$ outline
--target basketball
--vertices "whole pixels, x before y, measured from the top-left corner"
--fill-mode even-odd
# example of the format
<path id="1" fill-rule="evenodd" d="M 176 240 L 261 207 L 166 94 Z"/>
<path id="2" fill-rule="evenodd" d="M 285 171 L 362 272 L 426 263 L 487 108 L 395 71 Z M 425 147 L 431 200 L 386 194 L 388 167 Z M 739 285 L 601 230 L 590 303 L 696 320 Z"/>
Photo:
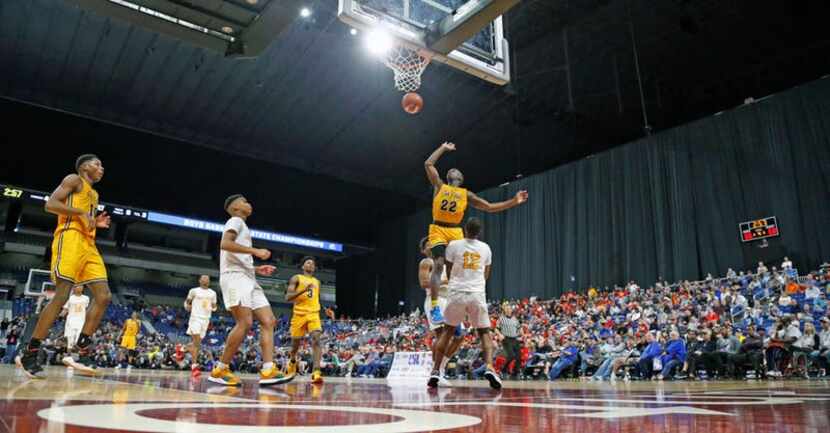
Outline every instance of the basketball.
<path id="1" fill-rule="evenodd" d="M 410 114 L 414 114 L 419 113 L 423 105 L 423 99 L 419 94 L 414 92 L 410 92 L 405 94 L 402 99 L 402 107 L 406 112 Z"/>

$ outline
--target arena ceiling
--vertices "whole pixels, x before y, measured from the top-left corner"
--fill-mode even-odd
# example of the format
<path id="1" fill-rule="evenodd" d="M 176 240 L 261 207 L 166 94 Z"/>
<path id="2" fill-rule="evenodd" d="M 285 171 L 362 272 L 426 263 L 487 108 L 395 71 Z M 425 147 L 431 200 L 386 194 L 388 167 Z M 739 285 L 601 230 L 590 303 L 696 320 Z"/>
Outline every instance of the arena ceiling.
<path id="1" fill-rule="evenodd" d="M 336 17 L 336 0 L 308 0 L 311 18 L 295 17 L 255 59 L 245 59 L 225 54 L 78 6 L 79 1 L 51 0 L 2 0 L 0 12 L 0 96 L 52 108 L 302 170 L 422 198 L 428 194 L 421 161 L 443 140 L 454 140 L 461 149 L 441 166 L 459 165 L 475 188 L 483 188 L 589 155 L 644 135 L 644 120 L 634 58 L 634 40 L 639 56 L 645 111 L 652 129 L 656 131 L 741 104 L 746 97 L 760 97 L 827 74 L 830 63 L 826 2 L 772 2 L 695 0 L 525 0 L 508 14 L 507 28 L 513 51 L 514 81 L 508 88 L 491 85 L 440 64 L 428 67 L 420 92 L 426 101 L 424 112 L 412 117 L 399 110 L 400 93 L 393 88 L 391 72 L 367 55 L 362 43 Z"/>

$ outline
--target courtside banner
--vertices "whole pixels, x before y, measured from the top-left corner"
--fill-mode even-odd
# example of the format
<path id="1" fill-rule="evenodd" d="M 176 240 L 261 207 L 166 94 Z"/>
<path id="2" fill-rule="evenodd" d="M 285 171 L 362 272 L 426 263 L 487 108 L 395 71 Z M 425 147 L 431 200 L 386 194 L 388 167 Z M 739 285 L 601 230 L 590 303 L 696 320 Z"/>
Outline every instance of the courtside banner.
<path id="1" fill-rule="evenodd" d="M 432 356 L 431 352 L 396 352 L 390 371 L 387 377 L 388 380 L 405 379 L 428 379 L 432 370 L 433 364 Z"/>

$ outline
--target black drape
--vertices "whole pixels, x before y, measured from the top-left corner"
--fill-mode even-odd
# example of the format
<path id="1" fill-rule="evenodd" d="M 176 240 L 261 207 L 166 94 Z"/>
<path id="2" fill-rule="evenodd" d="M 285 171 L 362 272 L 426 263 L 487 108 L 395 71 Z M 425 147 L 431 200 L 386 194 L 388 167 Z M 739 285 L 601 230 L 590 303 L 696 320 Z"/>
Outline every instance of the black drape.
<path id="1" fill-rule="evenodd" d="M 365 255 L 359 255 L 337 260 L 336 267 L 337 291 L 336 296 L 337 316 L 343 315 L 354 318 L 362 318 L 374 317 L 376 313 L 374 309 L 374 298 L 375 288 L 373 282 L 369 257 Z"/>
<path id="2" fill-rule="evenodd" d="M 743 245 L 739 238 L 738 222 L 777 215 L 781 236 L 769 242 L 781 255 L 786 254 L 803 270 L 815 269 L 830 253 L 830 79 L 824 79 L 766 99 L 634 142 L 479 195 L 493 201 L 508 199 L 519 189 L 529 189 L 530 201 L 522 207 L 502 213 L 484 215 L 485 239 L 494 251 L 493 275 L 487 292 L 490 297 L 554 296 L 566 289 L 610 285 L 632 279 L 651 285 L 659 276 L 669 280 L 702 278 L 707 273 L 724 274 L 727 268 L 743 269 L 757 257 L 770 257 L 769 251 L 759 252 L 756 245 Z M 430 217 L 427 209 L 415 215 L 390 222 L 381 230 L 379 251 L 397 266 L 383 270 L 385 281 L 405 287 L 410 306 L 422 302 L 423 292 L 417 287 L 417 240 L 424 235 Z"/>

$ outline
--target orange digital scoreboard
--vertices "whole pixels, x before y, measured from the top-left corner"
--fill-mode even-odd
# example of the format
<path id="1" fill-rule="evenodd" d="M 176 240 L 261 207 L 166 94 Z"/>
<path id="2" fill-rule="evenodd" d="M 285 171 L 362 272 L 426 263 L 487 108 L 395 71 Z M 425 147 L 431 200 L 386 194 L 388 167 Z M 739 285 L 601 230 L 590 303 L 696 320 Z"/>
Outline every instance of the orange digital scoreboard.
<path id="1" fill-rule="evenodd" d="M 766 238 L 779 236 L 779 230 L 777 224 L 777 219 L 773 216 L 750 221 L 743 222 L 739 224 L 741 240 L 744 242 L 748 242 Z"/>

